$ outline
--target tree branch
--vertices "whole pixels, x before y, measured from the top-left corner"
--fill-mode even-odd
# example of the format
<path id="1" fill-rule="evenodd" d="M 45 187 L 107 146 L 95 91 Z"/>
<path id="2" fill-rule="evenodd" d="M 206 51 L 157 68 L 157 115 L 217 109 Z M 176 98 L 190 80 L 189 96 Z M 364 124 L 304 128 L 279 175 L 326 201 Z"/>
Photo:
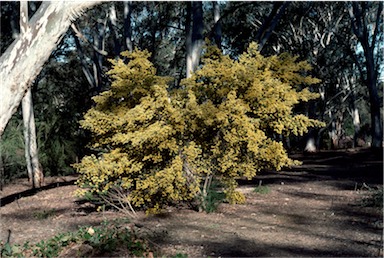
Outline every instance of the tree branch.
<path id="1" fill-rule="evenodd" d="M 59 2 L 43 2 L 29 22 L 32 26 L 28 26 L 27 30 L 14 41 L 3 54 L 0 58 L 0 90 L 2 97 L 2 102 L 0 106 L 0 136 L 1 136 L 9 120 L 19 105 L 25 93 L 30 86 L 32 82 L 40 72 L 44 64 L 49 58 L 52 52 L 56 47 L 61 37 L 67 30 L 73 19 L 85 9 L 96 4 L 98 2 L 61 1 Z"/>
<path id="2" fill-rule="evenodd" d="M 85 42 L 91 45 L 94 50 L 100 54 L 106 56 L 108 55 L 108 52 L 104 50 L 102 50 L 97 47 L 93 44 L 79 31 L 74 23 L 71 24 L 71 29 L 75 32 L 75 36 L 81 39 Z"/>
<path id="3" fill-rule="evenodd" d="M 383 16 L 382 12 L 383 10 L 383 2 L 379 2 L 378 11 L 377 10 L 376 21 L 375 28 L 372 39 L 372 48 L 374 48 L 376 43 L 376 40 L 379 30 Z"/>

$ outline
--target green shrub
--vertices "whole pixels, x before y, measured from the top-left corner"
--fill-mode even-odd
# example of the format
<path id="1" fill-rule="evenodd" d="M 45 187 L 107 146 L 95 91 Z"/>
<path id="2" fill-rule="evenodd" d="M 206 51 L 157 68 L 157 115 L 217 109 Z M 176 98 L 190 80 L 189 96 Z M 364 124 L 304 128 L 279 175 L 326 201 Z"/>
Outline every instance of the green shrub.
<path id="1" fill-rule="evenodd" d="M 268 186 L 262 185 L 260 185 L 256 187 L 255 186 L 254 191 L 255 193 L 264 194 L 268 194 L 270 192 L 270 188 Z"/>
<path id="2" fill-rule="evenodd" d="M 362 199 L 362 205 L 366 207 L 370 207 L 383 208 L 383 188 L 373 189 L 375 188 L 369 188 L 368 196 Z"/>

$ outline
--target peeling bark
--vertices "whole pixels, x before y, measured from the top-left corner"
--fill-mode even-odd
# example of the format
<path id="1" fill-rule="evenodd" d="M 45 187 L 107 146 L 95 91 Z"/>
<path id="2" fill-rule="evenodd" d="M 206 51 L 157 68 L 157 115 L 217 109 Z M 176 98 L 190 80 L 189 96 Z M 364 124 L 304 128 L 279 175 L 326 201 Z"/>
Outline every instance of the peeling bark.
<path id="1" fill-rule="evenodd" d="M 94 5 L 99 2 L 59 1 L 61 2 L 43 2 L 35 14 L 30 20 L 25 32 L 20 35 L 8 48 L 0 58 L 0 78 L 1 82 L 0 86 L 1 98 L 2 102 L 0 106 L 0 136 L 1 136 L 10 118 L 16 110 L 25 94 L 32 82 L 40 72 L 44 64 L 48 59 L 51 53 L 56 47 L 67 30 L 73 20 L 79 16 L 85 9 Z"/>

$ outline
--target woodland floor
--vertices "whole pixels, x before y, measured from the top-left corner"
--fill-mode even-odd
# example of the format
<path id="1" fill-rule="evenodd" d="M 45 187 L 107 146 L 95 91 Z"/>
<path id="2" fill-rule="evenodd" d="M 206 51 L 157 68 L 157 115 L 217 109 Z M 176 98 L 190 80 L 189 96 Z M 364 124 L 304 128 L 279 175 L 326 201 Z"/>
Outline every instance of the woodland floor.
<path id="1" fill-rule="evenodd" d="M 366 149 L 345 151 L 326 151 L 311 155 L 294 155 L 292 157 L 303 161 L 304 165 L 280 172 L 266 172 L 259 175 L 252 181 L 240 181 L 240 189 L 247 195 L 246 205 L 236 205 L 222 204 L 216 213 L 200 213 L 184 208 L 177 209 L 170 207 L 162 216 L 151 216 L 147 217 L 142 214 L 134 221 L 139 234 L 148 239 L 154 244 L 157 253 L 167 256 L 184 253 L 191 257 L 211 256 L 240 257 L 324 256 L 345 257 L 383 256 L 383 209 L 362 206 L 362 201 L 368 193 L 364 184 L 372 188 L 383 186 L 383 153 L 373 154 Z M 109 211 L 96 213 L 89 204 L 80 202 L 72 195 L 76 188 L 73 184 L 76 177 L 66 177 L 46 178 L 46 186 L 39 191 L 30 191 L 27 180 L 20 179 L 7 186 L 1 191 L 0 226 L 0 240 L 6 240 L 11 229 L 11 244 L 22 244 L 26 241 L 33 243 L 49 238 L 61 232 L 74 231 L 81 226 L 95 226 L 106 220 L 125 217 L 122 213 Z M 263 195 L 253 191 L 260 181 L 271 190 Z"/>

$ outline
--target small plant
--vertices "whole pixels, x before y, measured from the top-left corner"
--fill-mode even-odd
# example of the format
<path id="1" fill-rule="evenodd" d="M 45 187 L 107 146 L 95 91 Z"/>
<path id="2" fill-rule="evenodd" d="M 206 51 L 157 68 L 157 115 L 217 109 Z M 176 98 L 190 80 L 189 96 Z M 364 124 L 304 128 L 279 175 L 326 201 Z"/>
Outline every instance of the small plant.
<path id="1" fill-rule="evenodd" d="M 4 244 L 1 240 L 0 245 L 0 257 L 22 257 L 20 250 L 20 246 L 12 245 L 8 244 L 10 243 L 6 243 Z"/>
<path id="2" fill-rule="evenodd" d="M 217 180 L 212 180 L 212 177 L 210 181 L 208 184 L 204 184 L 203 190 L 201 194 L 200 199 L 198 202 L 198 207 L 199 211 L 204 211 L 207 213 L 211 213 L 216 211 L 219 205 L 219 204 L 224 202 L 226 198 L 226 194 L 222 191 L 223 185 Z"/>
<path id="3" fill-rule="evenodd" d="M 55 215 L 55 210 L 53 209 L 48 210 L 38 211 L 33 213 L 33 217 L 39 220 L 43 220 Z"/>
<path id="4" fill-rule="evenodd" d="M 254 190 L 255 193 L 264 194 L 268 194 L 270 192 L 270 188 L 268 186 L 262 185 L 262 181 L 260 181 L 258 186 L 255 187 Z"/>
<path id="5" fill-rule="evenodd" d="M 220 203 L 224 203 L 223 202 L 225 199 L 225 193 L 216 189 L 210 189 L 207 193 L 207 194 L 204 201 L 205 206 L 201 208 L 207 213 L 211 213 L 216 211 Z"/>
<path id="6" fill-rule="evenodd" d="M 141 257 L 149 253 L 149 244 L 144 240 L 140 239 L 132 232 L 127 228 L 121 226 L 121 223 L 115 221 L 112 223 L 106 222 L 100 227 L 81 227 L 78 231 L 74 232 L 61 233 L 50 239 L 45 241 L 43 240 L 34 245 L 30 245 L 27 243 L 22 246 L 20 245 L 11 245 L 7 243 L 0 242 L 0 251 L 1 257 L 24 257 L 28 256 L 41 257 L 58 257 L 64 248 L 72 244 L 73 243 L 90 245 L 93 249 L 93 254 L 98 255 L 102 255 L 117 249 L 118 247 L 126 249 L 134 256 Z"/>
<path id="7" fill-rule="evenodd" d="M 383 188 L 372 188 L 366 185 L 365 185 L 367 190 L 369 191 L 367 196 L 362 200 L 362 206 L 366 207 L 370 207 L 383 208 Z"/>

